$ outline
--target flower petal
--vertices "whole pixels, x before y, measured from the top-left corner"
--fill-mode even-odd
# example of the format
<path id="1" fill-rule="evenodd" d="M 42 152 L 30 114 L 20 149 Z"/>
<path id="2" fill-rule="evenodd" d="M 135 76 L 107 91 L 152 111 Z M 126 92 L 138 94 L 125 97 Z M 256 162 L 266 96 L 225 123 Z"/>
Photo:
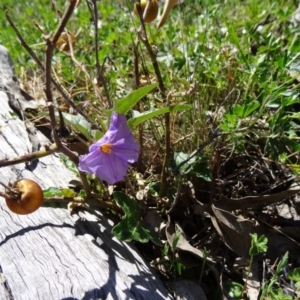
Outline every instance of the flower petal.
<path id="1" fill-rule="evenodd" d="M 128 163 L 124 160 L 113 155 L 109 154 L 104 154 L 106 155 L 103 155 L 102 165 L 97 168 L 96 175 L 101 179 L 105 181 L 110 185 L 111 185 L 119 181 L 123 180 L 127 172 L 128 168 Z"/>
<path id="2" fill-rule="evenodd" d="M 120 140 L 113 144 L 112 149 L 113 154 L 120 158 L 121 158 L 131 163 L 135 162 L 138 160 L 139 154 L 139 147 L 132 135 L 132 138 L 130 137 L 125 138 Z"/>
<path id="3" fill-rule="evenodd" d="M 102 159 L 100 149 L 99 151 L 99 147 L 97 151 L 97 149 L 94 151 L 86 155 L 80 156 L 78 168 L 81 171 L 93 174 L 94 173 L 95 173 L 99 166 L 102 165 Z"/>
<path id="4" fill-rule="evenodd" d="M 126 137 L 132 136 L 133 137 L 132 133 L 128 127 L 126 117 L 123 115 L 115 114 L 117 113 L 113 112 L 109 129 L 107 133 L 109 132 L 110 133 L 109 140 L 112 144 L 113 143 L 117 141 Z"/>

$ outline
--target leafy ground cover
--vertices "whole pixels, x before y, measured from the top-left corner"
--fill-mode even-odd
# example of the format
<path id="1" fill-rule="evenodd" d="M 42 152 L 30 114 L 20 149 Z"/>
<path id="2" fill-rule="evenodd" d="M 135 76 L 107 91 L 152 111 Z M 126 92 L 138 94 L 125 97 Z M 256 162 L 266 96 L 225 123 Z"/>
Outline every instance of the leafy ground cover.
<path id="1" fill-rule="evenodd" d="M 65 38 L 62 34 L 52 57 L 51 75 L 70 100 L 66 100 L 57 86 L 51 88 L 62 116 L 60 120 L 61 140 L 80 155 L 88 153 L 88 146 L 100 138 L 107 129 L 110 109 L 127 114 L 128 124 L 140 146 L 141 152 L 138 162 L 131 167 L 125 180 L 118 183 L 112 189 L 92 175 L 87 175 L 87 182 L 103 211 L 116 221 L 113 233 L 122 240 L 135 242 L 144 256 L 161 275 L 172 290 L 176 290 L 182 279 L 194 282 L 206 295 L 207 299 L 297 299 L 299 295 L 299 203 L 298 199 L 299 147 L 299 24 L 293 15 L 297 7 L 293 1 L 185 1 L 173 9 L 165 25 L 158 30 L 155 22 L 145 25 L 145 30 L 140 30 L 140 20 L 133 13 L 133 5 L 130 1 L 116 2 L 104 1 L 79 3 L 66 26 Z M 45 62 L 47 36 L 53 36 L 69 4 L 62 1 L 21 1 L 13 4 L 5 0 L 0 3 L 1 43 L 9 49 L 15 63 L 23 88 L 41 103 L 40 109 L 28 116 L 49 136 L 50 129 L 47 108 L 43 107 L 45 74 L 32 57 L 20 44 L 13 28 L 8 25 L 5 10 L 25 41 L 41 62 Z M 55 187 L 45 192 L 46 197 L 61 196 L 89 198 L 85 190 Z M 67 166 L 78 173 L 75 163 L 63 157 Z M 67 134 L 61 134 L 67 128 Z"/>

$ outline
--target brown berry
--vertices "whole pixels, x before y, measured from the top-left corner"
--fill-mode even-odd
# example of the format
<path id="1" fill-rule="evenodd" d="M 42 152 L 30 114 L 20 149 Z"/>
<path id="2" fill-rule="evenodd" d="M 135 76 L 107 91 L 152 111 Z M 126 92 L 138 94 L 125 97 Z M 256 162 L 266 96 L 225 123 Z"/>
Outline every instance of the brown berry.
<path id="1" fill-rule="evenodd" d="M 29 214 L 37 210 L 42 204 L 44 199 L 42 190 L 40 186 L 35 181 L 28 179 L 23 179 L 18 181 L 17 181 L 10 185 L 11 189 L 6 191 L 7 196 L 5 197 L 6 203 L 9 209 L 14 213 L 22 215 Z"/>
<path id="2" fill-rule="evenodd" d="M 158 14 L 158 4 L 157 0 L 141 0 L 140 3 L 140 5 L 142 13 L 144 20 L 145 23 L 149 23 L 156 19 L 156 18 Z M 137 1 L 134 5 L 134 12 L 138 17 L 139 15 L 138 11 L 138 7 L 139 3 Z M 149 1 L 149 7 L 147 8 L 146 15 L 144 15 L 145 10 Z"/>

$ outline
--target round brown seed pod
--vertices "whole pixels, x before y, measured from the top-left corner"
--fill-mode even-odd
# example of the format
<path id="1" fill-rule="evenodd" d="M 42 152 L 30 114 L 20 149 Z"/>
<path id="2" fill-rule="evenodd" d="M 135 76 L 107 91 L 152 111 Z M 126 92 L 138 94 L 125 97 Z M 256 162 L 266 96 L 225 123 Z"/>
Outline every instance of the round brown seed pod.
<path id="1" fill-rule="evenodd" d="M 42 204 L 44 199 L 42 190 L 40 186 L 35 181 L 28 179 L 23 179 L 12 183 L 10 192 L 7 189 L 5 200 L 8 207 L 11 211 L 17 214 L 26 215 L 24 214 L 29 214 L 37 210 Z"/>
<path id="2" fill-rule="evenodd" d="M 157 0 L 141 0 L 140 3 L 141 10 L 143 15 L 147 5 L 147 2 L 149 2 L 149 7 L 144 17 L 144 21 L 145 23 L 149 23 L 156 19 L 156 18 L 158 14 L 158 8 L 159 8 Z M 134 12 L 136 16 L 139 16 L 138 9 L 137 7 L 139 4 L 137 1 L 134 5 Z"/>

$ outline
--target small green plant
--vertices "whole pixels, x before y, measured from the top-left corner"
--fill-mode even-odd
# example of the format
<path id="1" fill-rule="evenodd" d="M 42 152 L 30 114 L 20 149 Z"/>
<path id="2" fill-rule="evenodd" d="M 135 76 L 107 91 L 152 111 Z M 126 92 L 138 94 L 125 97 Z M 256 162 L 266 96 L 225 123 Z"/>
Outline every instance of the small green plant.
<path id="1" fill-rule="evenodd" d="M 254 256 L 256 256 L 261 253 L 265 253 L 267 250 L 267 245 L 268 239 L 263 235 L 258 238 L 257 234 L 255 232 L 254 234 L 250 234 L 251 238 L 251 246 L 249 251 L 250 257 L 250 262 L 249 266 L 246 280 L 242 291 L 242 296 L 246 288 L 247 282 L 249 278 L 252 268 Z"/>
<path id="2" fill-rule="evenodd" d="M 226 280 L 223 284 L 224 288 L 227 292 L 227 293 L 231 298 L 236 299 L 240 299 L 242 298 L 243 290 L 243 286 L 239 283 L 230 280 Z"/>
<path id="3" fill-rule="evenodd" d="M 267 250 L 267 245 L 268 239 L 263 235 L 258 238 L 256 233 L 250 235 L 252 239 L 251 242 L 251 247 L 249 251 L 249 252 L 251 259 L 251 265 L 253 261 L 253 257 L 261 253 L 265 253 Z"/>
<path id="4" fill-rule="evenodd" d="M 300 268 L 295 268 L 294 270 L 288 273 L 288 278 L 293 281 L 295 282 L 295 287 L 296 291 L 299 291 L 300 289 Z"/>
<path id="5" fill-rule="evenodd" d="M 287 263 L 288 259 L 288 252 L 286 252 L 282 259 L 279 262 L 276 268 L 275 272 L 270 280 L 265 282 L 264 283 L 262 287 L 262 292 L 260 298 L 260 300 L 270 299 L 271 300 L 290 300 L 294 299 L 292 297 L 288 295 L 284 295 L 283 291 L 281 288 L 275 289 L 274 286 L 278 281 L 282 275 L 282 272 Z"/>
<path id="6" fill-rule="evenodd" d="M 180 231 L 176 231 L 171 248 L 168 243 L 165 243 L 162 253 L 163 258 L 162 261 L 164 265 L 167 269 L 170 275 L 171 274 L 172 274 L 174 279 L 181 276 L 184 269 L 185 269 L 185 265 L 182 263 L 180 258 L 176 250 L 176 247 L 180 238 L 181 234 L 181 232 Z"/>

